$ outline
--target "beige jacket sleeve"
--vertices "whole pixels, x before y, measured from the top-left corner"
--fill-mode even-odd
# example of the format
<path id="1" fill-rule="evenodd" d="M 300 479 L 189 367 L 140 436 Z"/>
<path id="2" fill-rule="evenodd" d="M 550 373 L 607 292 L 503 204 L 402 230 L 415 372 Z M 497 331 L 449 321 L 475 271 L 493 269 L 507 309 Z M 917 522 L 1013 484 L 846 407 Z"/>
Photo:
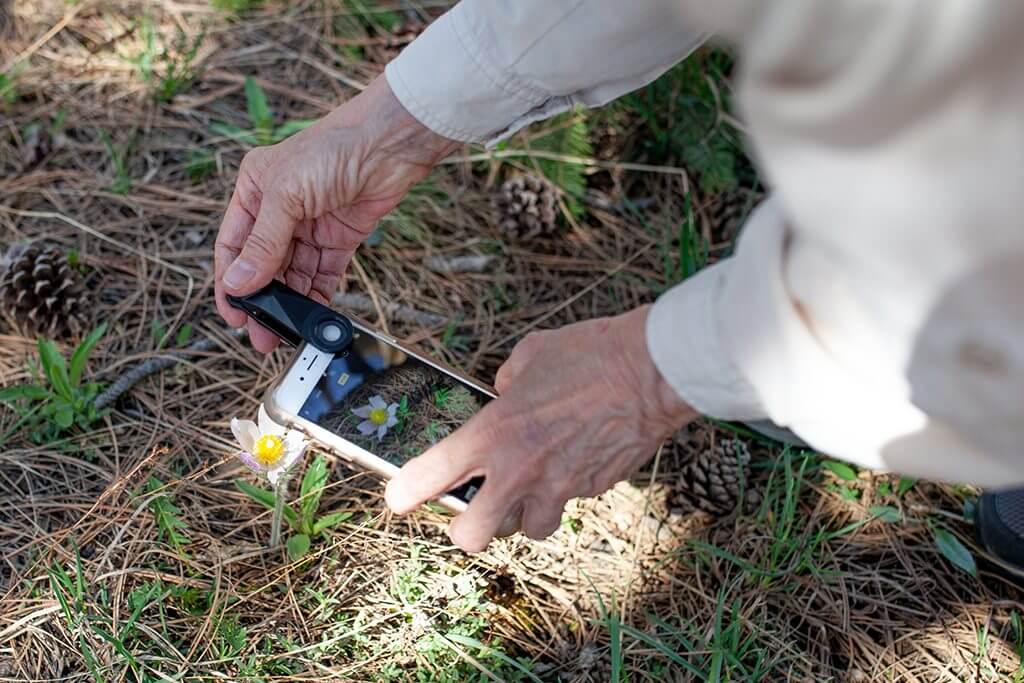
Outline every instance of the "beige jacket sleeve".
<path id="1" fill-rule="evenodd" d="M 1024 4 L 996 1 L 760 0 L 682 1 L 674 2 L 462 2 L 387 68 L 389 81 L 414 115 L 438 132 L 463 140 L 492 140 L 573 103 L 596 104 L 645 82 L 689 50 L 705 31 L 734 40 L 742 55 L 739 98 L 760 166 L 775 194 L 751 216 L 734 256 L 708 269 L 660 297 L 648 322 L 648 345 L 658 367 L 683 398 L 708 415 L 726 418 L 771 418 L 825 452 L 873 467 L 989 485 L 1024 483 L 1024 237 L 1018 207 L 1024 182 L 1024 52 L 1018 48 L 1024 25 Z"/>

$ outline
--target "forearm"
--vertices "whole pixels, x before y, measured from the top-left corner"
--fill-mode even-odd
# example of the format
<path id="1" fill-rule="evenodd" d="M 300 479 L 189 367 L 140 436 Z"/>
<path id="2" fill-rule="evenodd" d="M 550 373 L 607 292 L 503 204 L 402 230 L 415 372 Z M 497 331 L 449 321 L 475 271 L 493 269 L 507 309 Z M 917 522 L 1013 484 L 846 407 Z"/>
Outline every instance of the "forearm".
<path id="1" fill-rule="evenodd" d="M 651 81 L 698 46 L 706 35 L 686 27 L 677 0 L 647 0 L 635 3 L 607 0 L 584 2 L 565 0 L 464 0 L 438 20 L 386 68 L 387 77 L 400 101 L 421 121 L 442 136 L 467 142 L 496 142 L 530 123 L 578 106 L 600 106 Z"/>

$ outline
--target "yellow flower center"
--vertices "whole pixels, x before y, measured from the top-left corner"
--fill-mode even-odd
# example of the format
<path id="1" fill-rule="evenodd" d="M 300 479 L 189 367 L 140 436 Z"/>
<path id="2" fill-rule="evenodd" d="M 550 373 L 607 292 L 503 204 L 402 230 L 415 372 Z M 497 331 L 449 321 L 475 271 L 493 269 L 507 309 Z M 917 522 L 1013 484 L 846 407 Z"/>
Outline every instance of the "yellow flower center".
<path id="1" fill-rule="evenodd" d="M 255 443 L 253 449 L 253 456 L 262 464 L 267 467 L 270 467 L 280 460 L 284 451 L 284 442 L 280 436 L 267 434 L 260 437 Z"/>
<path id="2" fill-rule="evenodd" d="M 385 425 L 389 416 L 386 408 L 378 408 L 376 409 L 372 409 L 369 414 L 369 420 L 376 425 Z"/>

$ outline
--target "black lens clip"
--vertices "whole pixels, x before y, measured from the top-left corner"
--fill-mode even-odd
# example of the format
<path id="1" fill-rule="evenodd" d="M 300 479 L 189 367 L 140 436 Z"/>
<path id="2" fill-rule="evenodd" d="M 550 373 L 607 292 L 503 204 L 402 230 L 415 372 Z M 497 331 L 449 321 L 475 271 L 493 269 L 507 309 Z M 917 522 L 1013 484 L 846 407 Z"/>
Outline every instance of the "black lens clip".
<path id="1" fill-rule="evenodd" d="M 296 347 L 305 342 L 324 352 L 337 353 L 347 349 L 353 338 L 352 324 L 345 316 L 305 296 L 276 280 L 272 280 L 267 286 L 252 294 L 240 297 L 228 295 L 227 300 L 234 307 L 243 311 L 257 322 L 271 331 L 289 345 Z"/>

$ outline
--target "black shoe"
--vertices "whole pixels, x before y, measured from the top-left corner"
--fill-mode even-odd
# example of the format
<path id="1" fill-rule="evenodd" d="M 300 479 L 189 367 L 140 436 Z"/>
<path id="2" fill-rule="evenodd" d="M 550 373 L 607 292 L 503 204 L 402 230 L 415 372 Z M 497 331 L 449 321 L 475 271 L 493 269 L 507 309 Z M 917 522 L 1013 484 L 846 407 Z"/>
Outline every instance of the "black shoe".
<path id="1" fill-rule="evenodd" d="M 1019 576 L 1024 577 L 1024 488 L 997 492 L 986 492 L 981 495 L 977 504 L 975 514 L 976 531 L 981 543 L 1001 566 Z"/>

